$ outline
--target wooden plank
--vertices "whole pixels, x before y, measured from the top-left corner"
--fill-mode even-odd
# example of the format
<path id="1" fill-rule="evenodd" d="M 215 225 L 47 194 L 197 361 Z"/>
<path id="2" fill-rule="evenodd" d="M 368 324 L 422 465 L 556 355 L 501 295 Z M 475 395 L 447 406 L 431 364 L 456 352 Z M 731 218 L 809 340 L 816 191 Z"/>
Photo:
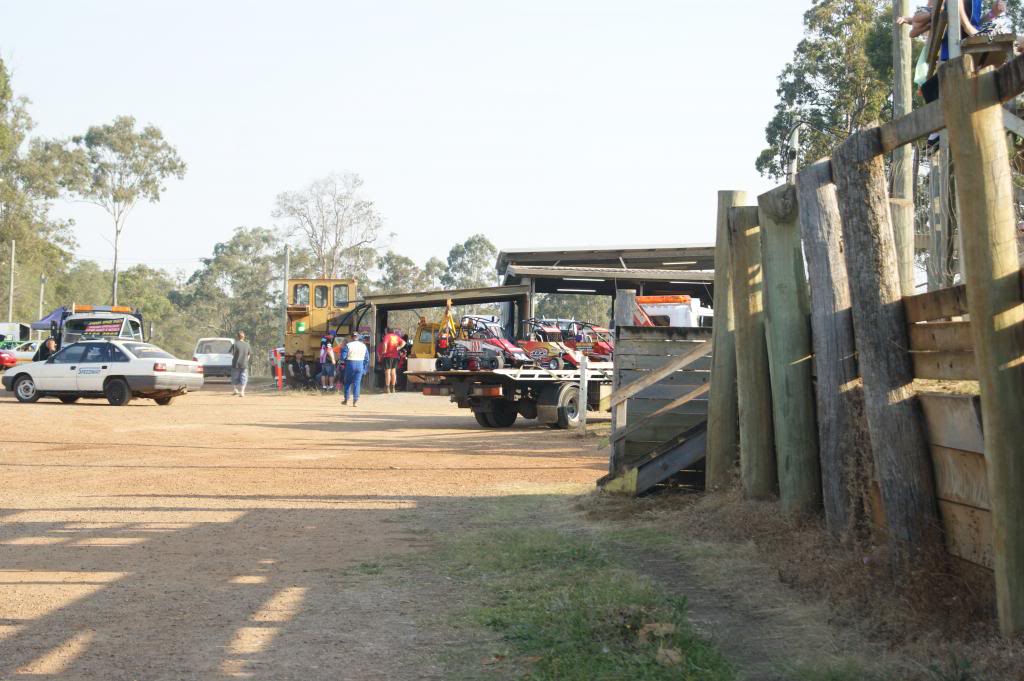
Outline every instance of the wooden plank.
<path id="1" fill-rule="evenodd" d="M 689 353 L 694 348 L 705 344 L 707 340 L 631 340 L 623 341 L 616 342 L 615 353 L 623 357 L 638 356 L 673 357 Z"/>
<path id="2" fill-rule="evenodd" d="M 909 356 L 909 337 L 902 299 L 883 158 L 869 153 L 875 144 L 869 133 L 856 133 L 837 147 L 833 156 L 833 174 L 836 184 L 844 236 L 844 249 L 851 292 L 851 304 L 860 371 L 863 378 L 866 413 L 875 466 L 885 507 L 890 550 L 897 574 L 911 567 L 917 551 L 929 551 L 939 544 L 940 536 L 930 456 L 918 402 L 914 399 L 913 364 Z"/>
<path id="3" fill-rule="evenodd" d="M 636 431 L 641 427 L 649 424 L 660 417 L 680 413 L 697 413 L 693 411 L 681 412 L 677 411 L 691 401 L 705 394 L 709 391 L 710 386 L 706 384 L 697 387 L 685 394 L 667 402 L 663 402 L 661 407 L 650 413 L 631 420 L 630 424 L 626 429 L 618 431 L 611 436 L 612 441 L 623 438 Z M 663 400 L 635 400 L 628 405 L 631 411 L 644 402 L 658 403 Z M 706 400 L 702 407 L 703 413 L 707 414 L 707 405 Z M 641 412 L 634 412 L 636 416 Z"/>
<path id="4" fill-rule="evenodd" d="M 1020 137 L 1024 137 L 1024 120 L 1003 108 L 1003 122 L 1004 126 L 1007 130 Z"/>
<path id="5" fill-rule="evenodd" d="M 919 396 L 927 428 L 929 442 L 933 445 L 984 454 L 984 441 L 981 424 L 980 397 L 976 395 L 970 395 L 930 392 L 922 392 Z"/>
<path id="6" fill-rule="evenodd" d="M 712 340 L 713 329 L 704 327 L 652 327 L 624 326 L 617 329 L 617 336 L 618 342 L 625 341 L 645 341 L 654 340 L 677 341 L 705 341 Z M 716 323 L 718 318 L 716 309 Z"/>
<path id="7" fill-rule="evenodd" d="M 1024 58 L 1018 56 L 998 68 L 995 73 L 995 86 L 998 101 L 1005 102 L 1024 92 Z"/>
<path id="8" fill-rule="evenodd" d="M 636 291 L 631 289 L 622 289 L 615 292 L 613 319 L 617 341 L 619 331 L 633 323 L 633 314 L 636 303 Z M 620 474 L 624 471 L 622 460 L 625 456 L 624 443 L 620 442 L 612 443 L 609 461 L 609 474 L 613 476 Z M 624 400 L 621 404 L 612 406 L 611 431 L 613 433 L 626 427 L 628 422 L 627 404 Z M 622 386 L 620 359 L 615 356 L 612 395 Z"/>
<path id="9" fill-rule="evenodd" d="M 648 386 L 658 382 L 668 375 L 685 369 L 698 370 L 710 370 L 712 361 L 707 355 L 711 352 L 711 343 L 707 343 L 705 348 L 696 347 L 700 356 L 690 357 L 687 361 L 669 365 L 664 357 L 639 355 L 615 357 L 616 364 L 619 369 L 643 371 L 649 376 L 655 377 L 646 380 L 645 384 L 636 388 L 630 388 L 634 384 L 620 386 L 620 391 L 626 388 L 633 390 L 641 390 Z M 671 358 L 682 360 L 688 357 L 684 355 Z"/>
<path id="10" fill-rule="evenodd" d="M 983 510 L 990 510 L 986 467 L 984 455 L 978 453 L 932 445 L 931 452 L 936 478 L 936 493 L 938 498 L 974 507 Z"/>
<path id="11" fill-rule="evenodd" d="M 903 298 L 903 305 L 908 323 L 924 322 L 944 319 L 957 316 L 961 316 L 967 313 L 967 300 L 966 287 L 962 284 L 909 297 Z"/>
<path id="12" fill-rule="evenodd" d="M 661 452 L 654 458 L 639 467 L 636 487 L 637 493 L 641 494 L 680 471 L 686 469 L 705 457 L 706 447 L 706 429 L 685 439 L 682 443 Z"/>
<path id="13" fill-rule="evenodd" d="M 945 124 L 940 103 L 936 101 L 915 110 L 909 114 L 886 123 L 878 128 L 880 153 L 887 153 L 913 141 L 944 128 Z"/>
<path id="14" fill-rule="evenodd" d="M 978 375 L 974 352 L 911 352 L 914 378 L 937 380 L 978 380 Z"/>
<path id="15" fill-rule="evenodd" d="M 767 498 L 775 493 L 777 485 L 771 401 L 771 393 L 764 320 L 763 297 L 763 279 L 761 267 L 761 237 L 757 207 L 741 207 L 728 210 L 731 261 L 730 272 L 733 284 L 737 373 L 741 480 L 745 494 L 752 498 Z"/>
<path id="16" fill-rule="evenodd" d="M 633 398 L 665 399 L 670 400 L 684 394 L 696 386 L 709 383 L 712 373 L 708 371 L 681 371 L 674 374 L 655 385 L 640 392 Z M 623 375 L 642 375 L 647 372 L 624 371 Z"/>
<path id="17" fill-rule="evenodd" d="M 677 400 L 670 401 L 659 399 L 634 399 L 629 400 L 628 407 L 631 426 L 635 418 L 651 415 Z M 706 398 L 700 397 L 694 397 L 673 407 L 666 413 L 674 415 L 707 414 L 708 402 Z M 700 386 L 694 390 L 700 394 L 706 393 L 707 386 Z"/>
<path id="18" fill-rule="evenodd" d="M 992 513 L 945 500 L 940 500 L 938 504 L 945 533 L 946 550 L 952 555 L 970 562 L 990 569 L 994 568 L 994 563 Z"/>
<path id="19" fill-rule="evenodd" d="M 851 532 L 864 524 L 866 513 L 856 491 L 865 489 L 867 472 L 870 468 L 870 447 L 864 414 L 863 395 L 857 366 L 849 283 L 842 245 L 842 227 L 835 189 L 828 160 L 821 160 L 797 174 L 798 208 L 809 280 L 811 335 L 814 358 L 816 408 L 826 526 L 833 536 L 840 539 L 853 537 Z"/>
<path id="20" fill-rule="evenodd" d="M 970 55 L 940 67 L 940 95 L 948 125 L 952 161 L 956 168 L 958 206 L 960 211 L 963 273 L 970 293 L 968 300 L 979 378 L 995 550 L 994 564 L 1000 631 L 1007 636 L 1024 633 L 1024 465 L 1020 465 L 1024 439 L 1024 304 L 1022 300 L 1013 181 L 1002 116 L 996 74 L 989 70 L 975 74 Z M 1006 65 L 1010 73 L 1020 73 L 1020 56 Z"/>
<path id="21" fill-rule="evenodd" d="M 973 352 L 973 339 L 969 322 L 959 321 L 955 322 L 938 322 L 914 324 L 909 326 L 911 349 L 915 351 L 934 351 Z"/>
<path id="22" fill-rule="evenodd" d="M 812 355 L 809 320 L 809 304 L 798 220 L 796 188 L 787 184 L 760 195 L 758 200 L 762 242 L 762 261 L 764 281 L 765 324 L 771 384 L 778 483 L 782 508 L 789 513 L 810 513 L 821 507 L 821 483 L 810 359 Z"/>

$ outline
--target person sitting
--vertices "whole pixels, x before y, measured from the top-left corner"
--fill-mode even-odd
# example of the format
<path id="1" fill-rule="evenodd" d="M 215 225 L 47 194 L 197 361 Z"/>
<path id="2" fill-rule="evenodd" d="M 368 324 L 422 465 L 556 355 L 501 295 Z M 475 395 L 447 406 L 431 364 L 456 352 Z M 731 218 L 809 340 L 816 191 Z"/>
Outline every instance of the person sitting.
<path id="1" fill-rule="evenodd" d="M 1000 35 L 1013 34 L 1015 31 L 1012 21 L 1006 13 L 1006 5 L 1005 0 L 996 0 L 992 4 L 991 9 L 981 19 L 981 27 L 977 34 L 986 35 Z"/>
<path id="2" fill-rule="evenodd" d="M 313 377 L 309 366 L 305 359 L 303 350 L 298 350 L 290 361 L 286 365 L 288 384 L 292 389 L 307 389 L 313 386 Z"/>
<path id="3" fill-rule="evenodd" d="M 934 0 L 929 0 L 927 5 L 917 7 L 913 16 L 901 16 L 896 19 L 896 22 L 899 26 L 905 24 L 911 26 L 910 37 L 913 38 L 923 34 L 930 30 L 932 20 L 933 4 Z"/>

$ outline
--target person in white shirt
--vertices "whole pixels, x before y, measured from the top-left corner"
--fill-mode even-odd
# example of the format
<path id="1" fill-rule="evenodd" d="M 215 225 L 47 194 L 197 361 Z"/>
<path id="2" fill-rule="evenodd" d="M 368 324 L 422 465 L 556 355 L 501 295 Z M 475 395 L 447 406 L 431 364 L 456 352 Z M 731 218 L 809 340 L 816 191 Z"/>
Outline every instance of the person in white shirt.
<path id="1" fill-rule="evenodd" d="M 342 404 L 347 405 L 351 388 L 353 398 L 352 407 L 356 406 L 360 396 L 360 386 L 369 364 L 369 352 L 367 346 L 360 339 L 358 333 L 352 332 L 351 338 L 342 351 L 342 359 L 345 365 L 344 374 L 344 396 Z"/>

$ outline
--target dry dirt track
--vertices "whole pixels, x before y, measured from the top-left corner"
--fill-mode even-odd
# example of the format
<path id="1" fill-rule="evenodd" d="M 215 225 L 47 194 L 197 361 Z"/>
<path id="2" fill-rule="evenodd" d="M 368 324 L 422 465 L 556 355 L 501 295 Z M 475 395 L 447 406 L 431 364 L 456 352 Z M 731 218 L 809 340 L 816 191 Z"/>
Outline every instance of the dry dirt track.
<path id="1" fill-rule="evenodd" d="M 442 580 L 384 586 L 370 576 L 374 562 L 419 547 L 424 526 L 458 528 L 459 508 L 487 496 L 580 490 L 605 472 L 604 453 L 569 434 L 522 423 L 507 431 L 486 431 L 444 399 L 413 394 L 366 396 L 357 409 L 342 408 L 334 397 L 252 394 L 238 400 L 220 388 L 188 396 L 165 408 L 143 400 L 118 409 L 99 402 L 64 405 L 50 399 L 28 406 L 0 397 L 0 420 L 6 425 L 0 455 L 0 679 L 197 679 L 244 678 L 274 680 L 444 678 L 424 653 L 445 645 L 443 629 L 418 625 L 437 599 L 450 599 Z"/>

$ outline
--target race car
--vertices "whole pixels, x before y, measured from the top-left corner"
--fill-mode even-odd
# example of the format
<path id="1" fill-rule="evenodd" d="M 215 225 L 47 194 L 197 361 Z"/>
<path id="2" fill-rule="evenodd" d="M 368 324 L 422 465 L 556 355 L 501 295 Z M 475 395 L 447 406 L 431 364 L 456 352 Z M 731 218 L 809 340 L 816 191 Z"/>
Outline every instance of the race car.
<path id="1" fill-rule="evenodd" d="M 498 369 L 507 366 L 518 367 L 531 363 L 530 357 L 519 347 L 507 339 L 500 324 L 492 319 L 485 317 L 465 316 L 461 320 L 455 340 L 449 353 L 438 357 L 435 364 L 438 371 L 457 370 Z"/>
<path id="2" fill-rule="evenodd" d="M 152 399 L 159 405 L 168 406 L 177 396 L 202 388 L 204 379 L 202 366 L 197 362 L 178 359 L 154 345 L 139 341 L 116 339 L 82 340 L 66 346 L 45 361 L 22 364 L 2 375 L 4 390 L 13 392 L 18 401 L 25 403 L 37 402 L 41 397 L 55 397 L 68 405 L 82 398 L 106 398 L 110 405 L 124 406 L 137 397 Z"/>
<path id="3" fill-rule="evenodd" d="M 564 341 L 562 332 L 557 324 L 531 318 L 523 321 L 525 340 L 520 341 L 520 347 L 536 362 L 542 367 L 555 370 L 560 370 L 567 367 L 574 369 L 579 366 L 582 356 Z"/>

